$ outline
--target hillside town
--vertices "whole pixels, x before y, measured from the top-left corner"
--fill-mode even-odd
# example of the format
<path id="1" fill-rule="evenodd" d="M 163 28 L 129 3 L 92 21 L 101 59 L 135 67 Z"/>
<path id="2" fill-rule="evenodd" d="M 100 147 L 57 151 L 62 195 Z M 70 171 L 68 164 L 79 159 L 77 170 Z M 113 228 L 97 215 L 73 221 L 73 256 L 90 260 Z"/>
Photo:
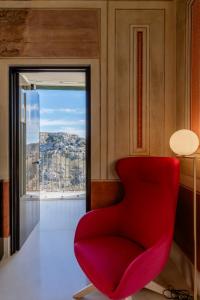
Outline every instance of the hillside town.
<path id="1" fill-rule="evenodd" d="M 85 145 L 86 147 L 85 139 L 74 134 L 70 134 L 62 132 L 55 133 L 45 132 L 41 132 L 40 135 L 40 191 L 62 191 L 81 190 L 85 190 Z"/>
<path id="2" fill-rule="evenodd" d="M 85 176 L 86 142 L 84 138 L 74 134 L 70 134 L 63 132 L 40 132 L 40 178 L 40 191 L 52 192 L 77 191 L 81 191 L 85 190 Z M 35 149 L 36 149 L 35 144 L 29 144 L 27 156 L 27 160 L 32 156 Z M 29 185 L 29 190 L 34 189 L 34 176 L 29 176 L 29 182 L 27 182 L 28 187 Z"/>

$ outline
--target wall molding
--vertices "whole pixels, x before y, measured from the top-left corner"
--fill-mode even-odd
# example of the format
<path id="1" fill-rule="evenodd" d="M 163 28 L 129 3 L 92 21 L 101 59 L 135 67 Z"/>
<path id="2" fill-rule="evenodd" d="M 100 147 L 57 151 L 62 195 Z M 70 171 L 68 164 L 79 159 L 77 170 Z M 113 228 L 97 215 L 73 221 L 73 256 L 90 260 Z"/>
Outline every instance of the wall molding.
<path id="1" fill-rule="evenodd" d="M 185 106 L 185 127 L 189 129 L 191 127 L 190 124 L 191 124 L 190 120 L 191 114 L 190 116 L 191 106 L 191 27 L 192 29 L 191 20 L 191 10 L 194 0 L 187 0 L 186 5 L 186 36 L 185 41 L 186 57 L 185 61 L 186 65 L 186 82 L 185 80 L 186 86 Z"/>
<path id="2" fill-rule="evenodd" d="M 169 138 L 176 128 L 176 102 L 175 97 L 176 91 L 175 82 L 176 84 L 175 55 L 175 35 L 174 31 L 176 16 L 176 7 L 174 1 L 143 1 L 139 2 L 133 1 L 109 1 L 108 19 L 109 19 L 108 27 L 109 29 L 108 33 L 109 37 L 108 46 L 108 66 L 109 70 L 108 75 L 108 109 L 109 113 L 108 128 L 108 165 L 109 169 L 108 178 L 112 179 L 117 177 L 114 168 L 114 162 L 119 158 L 130 155 L 158 155 L 162 156 L 171 155 L 169 147 Z M 133 135 L 133 128 L 135 120 L 129 120 L 129 118 L 134 117 L 132 99 L 128 102 L 132 112 L 128 111 L 129 117 L 125 119 L 126 106 L 125 99 L 119 103 L 118 98 L 123 99 L 122 92 L 117 92 L 117 88 L 122 78 L 122 73 L 125 69 L 130 72 L 127 65 L 123 67 L 122 60 L 122 56 L 126 50 L 119 50 L 117 39 L 120 26 L 117 22 L 123 18 L 120 19 L 120 13 L 124 14 L 129 12 L 132 13 L 136 12 L 141 13 L 143 10 L 145 14 L 156 12 L 163 16 L 164 26 L 162 37 L 163 41 L 162 44 L 164 48 L 160 50 L 163 53 L 161 62 L 160 56 L 157 63 L 155 62 L 157 57 L 155 50 L 153 52 L 155 56 L 150 65 L 160 64 L 162 67 L 156 69 L 156 74 L 160 73 L 159 79 L 154 79 L 154 83 L 163 87 L 161 92 L 161 88 L 157 91 L 158 99 L 156 105 L 155 88 L 150 87 L 150 92 L 155 95 L 150 97 L 149 111 L 151 114 L 151 124 L 147 119 L 148 128 L 146 134 L 146 145 L 143 149 L 136 147 L 135 134 L 135 127 Z M 131 24 L 143 26 L 148 25 L 146 20 L 140 21 L 139 16 L 136 21 Z M 155 106 L 160 111 L 160 119 L 153 110 Z M 145 126 L 142 122 L 142 133 L 144 136 L 144 130 Z M 119 119 L 120 113 L 122 117 L 122 122 L 120 125 Z M 126 77 L 126 82 L 129 80 L 132 85 L 132 79 Z M 124 127 L 124 135 L 122 138 L 122 124 Z M 128 136 L 131 137 L 131 142 L 128 143 Z M 160 99 L 163 99 L 163 105 L 160 104 Z M 160 122 L 160 127 L 154 125 Z M 154 43 L 150 40 L 151 48 Z M 157 120 L 152 116 L 156 114 Z M 117 67 L 120 60 L 120 68 Z M 152 72 L 149 78 L 152 80 Z M 128 130 L 127 122 L 130 125 Z M 122 23 L 124 30 L 126 27 Z M 149 22 L 152 26 L 153 21 Z M 150 133 L 147 132 L 150 127 Z M 162 137 L 159 136 L 162 131 Z M 122 53 L 119 55 L 119 51 Z"/>
<path id="3" fill-rule="evenodd" d="M 149 25 L 131 25 L 130 28 L 130 151 L 129 155 L 138 155 L 136 154 L 149 155 L 149 29 Z"/>
<path id="4" fill-rule="evenodd" d="M 89 8 L 94 7 L 92 8 L 97 8 L 105 6 L 106 2 L 107 1 L 96 1 L 78 0 L 72 1 L 64 0 L 50 1 L 46 0 L 42 1 L 41 0 L 35 1 L 36 0 L 24 1 L 17 0 L 13 1 L 4 1 L 0 0 L 0 7 L 3 8 L 9 8 L 7 9 L 14 8 L 72 8 L 76 9 L 83 8 Z"/>
<path id="5" fill-rule="evenodd" d="M 200 93 L 200 89 L 199 85 L 200 75 L 199 51 L 200 41 L 200 32 L 199 28 L 200 20 L 199 10 L 200 6 L 200 0 L 194 0 L 188 2 L 187 9 L 187 13 L 188 17 L 187 22 L 187 38 L 188 46 L 186 43 L 186 48 L 187 54 L 186 58 L 187 68 L 187 74 L 186 82 L 188 86 L 187 91 L 188 91 L 187 98 L 187 105 L 186 110 L 188 114 L 190 128 L 194 131 L 200 136 L 200 128 L 199 130 L 200 122 L 200 99 L 199 101 Z"/>
<path id="6" fill-rule="evenodd" d="M 91 66 L 91 99 L 95 99 L 95 101 L 91 101 L 91 112 L 92 116 L 91 121 L 91 140 L 96 142 L 92 142 L 91 147 L 91 160 L 95 162 L 95 164 L 91 164 L 91 179 L 100 179 L 100 165 L 101 161 L 100 144 L 100 132 L 101 132 L 100 128 L 101 124 L 100 119 L 100 107 L 101 103 L 100 96 L 100 68 L 98 59 L 66 59 L 26 58 L 12 58 L 6 59 L 2 58 L 0 61 L 0 95 L 1 99 L 5 99 L 1 102 L 0 119 L 0 135 L 2 138 L 2 146 L 0 156 L 0 163 L 2 167 L 0 170 L 0 178 L 9 178 L 9 153 L 8 149 L 9 141 L 8 129 L 9 101 L 8 102 L 9 96 L 9 79 L 8 74 L 9 70 L 9 66 L 29 66 L 33 65 L 54 66 L 68 66 L 72 65 L 87 66 Z"/>

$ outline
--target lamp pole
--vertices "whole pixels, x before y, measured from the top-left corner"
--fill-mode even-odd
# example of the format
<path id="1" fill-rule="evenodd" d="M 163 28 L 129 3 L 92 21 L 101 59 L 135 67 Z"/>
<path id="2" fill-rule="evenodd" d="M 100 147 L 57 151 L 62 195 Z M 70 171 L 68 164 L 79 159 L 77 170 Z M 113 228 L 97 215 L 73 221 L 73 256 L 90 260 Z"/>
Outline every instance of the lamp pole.
<path id="1" fill-rule="evenodd" d="M 194 290 L 193 294 L 194 296 L 194 300 L 198 300 L 198 291 L 197 278 L 198 274 L 197 267 L 197 199 L 196 195 L 197 189 L 197 161 L 199 158 L 198 154 L 195 154 L 199 147 L 200 142 L 199 139 L 198 135 L 193 131 L 188 129 L 180 129 L 173 133 L 171 137 L 169 142 L 171 150 L 180 157 L 192 159 L 193 161 L 193 221 L 194 243 L 194 282 L 193 286 Z"/>
<path id="2" fill-rule="evenodd" d="M 183 156 L 183 157 L 192 159 L 193 161 L 193 230 L 194 248 L 194 275 L 193 294 L 193 298 L 194 300 L 198 300 L 198 288 L 197 281 L 198 277 L 197 266 L 197 199 L 196 195 L 197 189 L 197 160 L 200 158 L 196 155 L 187 156 Z"/>
<path id="3" fill-rule="evenodd" d="M 193 217 L 194 235 L 194 300 L 197 300 L 198 298 L 198 294 L 197 277 L 197 201 L 196 197 L 197 185 L 197 158 L 195 155 L 193 158 Z"/>

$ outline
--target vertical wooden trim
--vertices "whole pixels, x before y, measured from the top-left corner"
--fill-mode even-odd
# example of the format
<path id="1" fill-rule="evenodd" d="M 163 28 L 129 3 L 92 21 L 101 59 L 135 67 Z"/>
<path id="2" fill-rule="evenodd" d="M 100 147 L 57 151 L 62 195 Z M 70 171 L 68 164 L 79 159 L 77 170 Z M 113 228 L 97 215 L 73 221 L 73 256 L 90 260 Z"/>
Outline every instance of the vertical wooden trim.
<path id="1" fill-rule="evenodd" d="M 143 111 L 142 109 L 143 105 L 143 33 L 142 31 L 138 31 L 137 34 L 137 146 L 138 148 L 142 148 L 143 144 L 143 131 L 142 133 L 143 127 L 142 128 Z"/>
<path id="2" fill-rule="evenodd" d="M 192 28 L 192 5 L 194 1 L 195 0 L 188 0 L 186 6 L 186 32 L 185 47 L 186 59 L 185 57 L 186 69 L 186 78 L 185 83 L 186 81 L 185 108 L 184 122 L 186 128 L 191 128 L 191 51 L 191 44 L 192 36 L 191 38 Z"/>
<path id="3" fill-rule="evenodd" d="M 101 117 L 100 115 L 101 121 L 101 139 L 100 144 L 101 148 L 100 167 L 100 176 L 98 176 L 102 179 L 106 179 L 108 176 L 108 172 L 107 159 L 108 155 L 107 142 L 108 144 L 107 137 L 107 123 L 108 118 L 107 111 L 108 111 L 107 106 L 107 84 L 108 70 L 107 66 L 108 66 L 107 58 L 108 50 L 107 44 L 108 42 L 107 38 L 108 18 L 108 11 L 107 7 L 108 3 L 104 2 L 103 4 L 102 2 L 101 13 L 101 42 L 100 65 L 100 76 L 101 80 L 100 85 L 100 101 L 101 101 L 100 105 Z"/>
<path id="4" fill-rule="evenodd" d="M 108 155 L 107 160 L 108 158 L 107 164 L 109 169 L 108 170 L 108 179 L 112 179 L 116 177 L 116 175 L 113 162 L 115 159 L 115 103 L 116 91 L 115 74 L 116 64 L 115 60 L 116 52 L 116 27 L 115 29 L 116 23 L 116 16 L 115 3 L 109 1 L 108 4 L 108 50 L 108 105 L 107 107 L 109 116 L 108 121 Z"/>
<path id="5" fill-rule="evenodd" d="M 2 197 L 3 205 L 3 236 L 4 238 L 8 238 L 10 234 L 10 226 L 9 221 L 10 223 L 9 205 L 9 183 L 8 181 L 4 181 L 3 184 Z"/>
<path id="6" fill-rule="evenodd" d="M 131 25 L 130 30 L 130 155 L 136 155 L 140 154 L 147 155 L 149 154 L 149 88 L 149 25 Z"/>
<path id="7" fill-rule="evenodd" d="M 192 16 L 191 23 L 191 76 L 190 80 L 191 84 L 190 105 L 190 126 L 192 130 L 194 130 L 200 137 L 200 65 L 199 58 L 200 36 L 200 17 L 199 13 L 200 7 L 200 2 L 199 0 L 195 0 L 192 4 L 191 9 Z"/>
<path id="8" fill-rule="evenodd" d="M 163 142 L 162 140 L 163 145 L 161 147 L 160 155 L 168 156 L 172 154 L 169 146 L 169 140 L 171 135 L 176 129 L 176 56 L 174 55 L 176 52 L 176 30 L 174 30 L 176 27 L 176 1 L 167 1 L 168 8 L 164 12 L 164 17 L 165 23 L 163 40 L 164 46 L 164 123 Z"/>
<path id="9" fill-rule="evenodd" d="M 3 216 L 3 180 L 0 180 L 0 239 L 3 238 L 3 221 L 4 223 Z M 1 254 L 0 257 L 1 259 Z M 0 246 L 1 248 L 1 244 Z"/>
<path id="10" fill-rule="evenodd" d="M 85 69 L 86 79 L 86 211 L 92 210 L 91 209 L 91 69 L 90 67 L 86 67 Z"/>

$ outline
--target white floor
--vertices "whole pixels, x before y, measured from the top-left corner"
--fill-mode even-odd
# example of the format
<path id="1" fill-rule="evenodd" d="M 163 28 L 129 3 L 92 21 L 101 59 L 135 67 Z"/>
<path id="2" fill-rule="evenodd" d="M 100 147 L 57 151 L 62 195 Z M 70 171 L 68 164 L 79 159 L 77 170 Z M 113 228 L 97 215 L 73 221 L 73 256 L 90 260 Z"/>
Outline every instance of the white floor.
<path id="1" fill-rule="evenodd" d="M 85 200 L 49 200 L 41 201 L 41 222 L 32 233 L 20 251 L 8 260 L 0 264 L 0 300 L 71 300 L 73 293 L 87 284 L 87 280 L 80 269 L 75 259 L 73 252 L 73 242 L 74 232 L 78 220 L 85 211 Z M 166 284 L 172 283 L 177 287 L 184 288 L 185 284 L 180 276 L 175 269 L 173 263 L 169 262 L 164 275 L 160 276 L 166 283 L 166 275 L 169 279 Z M 132 298 L 139 300 L 161 300 L 165 298 L 144 290 Z M 106 300 L 107 298 L 99 293 L 94 293 L 85 298 L 85 300 Z"/>

